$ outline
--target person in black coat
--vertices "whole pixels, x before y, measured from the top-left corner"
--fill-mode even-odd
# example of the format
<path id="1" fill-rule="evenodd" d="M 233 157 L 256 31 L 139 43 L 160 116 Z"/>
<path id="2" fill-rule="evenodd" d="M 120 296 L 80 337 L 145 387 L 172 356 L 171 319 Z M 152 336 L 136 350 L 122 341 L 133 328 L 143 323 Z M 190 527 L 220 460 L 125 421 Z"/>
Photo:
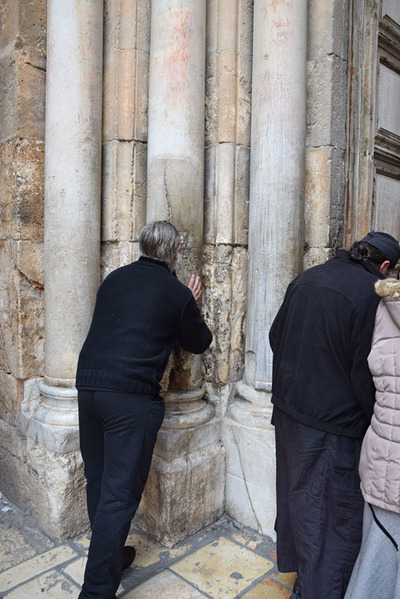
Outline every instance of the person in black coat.
<path id="1" fill-rule="evenodd" d="M 208 348 L 213 336 L 199 313 L 196 301 L 201 295 L 200 278 L 192 275 L 188 287 L 181 283 L 171 272 L 176 260 L 180 242 L 179 233 L 172 224 L 163 221 L 147 224 L 140 233 L 139 242 L 141 257 L 135 262 L 111 272 L 99 287 L 91 326 L 79 356 L 76 378 L 78 397 L 81 450 L 87 482 L 87 506 L 92 532 L 83 586 L 79 599 L 113 599 L 119 585 L 122 571 L 132 563 L 136 552 L 133 547 L 124 547 L 132 519 L 138 507 L 147 478 L 157 434 L 164 416 L 164 402 L 160 395 L 160 383 L 170 354 L 176 343 L 191 353 L 200 354 Z"/>
<path id="2" fill-rule="evenodd" d="M 348 251 L 340 250 L 332 260 L 303 272 L 289 285 L 282 305 L 272 325 L 269 335 L 273 356 L 272 400 L 276 442 L 277 476 L 277 516 L 276 520 L 278 567 L 281 572 L 297 572 L 298 577 L 291 597 L 305 599 L 340 599 L 344 596 L 361 542 L 363 504 L 358 473 L 358 465 L 361 442 L 371 419 L 375 397 L 374 386 L 366 359 L 370 350 L 376 310 L 379 300 L 374 291 L 375 280 L 386 277 L 400 257 L 400 246 L 394 238 L 382 232 L 371 232 Z"/>

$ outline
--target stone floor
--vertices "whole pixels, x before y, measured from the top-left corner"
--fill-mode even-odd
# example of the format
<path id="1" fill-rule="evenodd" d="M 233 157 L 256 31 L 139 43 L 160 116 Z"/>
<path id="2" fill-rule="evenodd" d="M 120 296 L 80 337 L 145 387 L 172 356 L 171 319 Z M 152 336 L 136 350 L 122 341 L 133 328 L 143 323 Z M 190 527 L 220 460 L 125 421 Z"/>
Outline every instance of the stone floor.
<path id="1" fill-rule="evenodd" d="M 124 574 L 117 595 L 118 599 L 195 599 L 206 598 L 289 599 L 295 574 L 281 574 L 277 571 L 275 548 L 270 540 L 223 517 L 221 520 L 170 549 L 165 548 L 135 528 L 131 529 L 128 542 L 137 548 L 137 556 L 133 565 Z M 2 495 L 0 499 L 0 599 L 36 599 L 45 595 L 46 599 L 77 598 L 82 580 L 90 534 L 83 534 L 62 544 L 55 542 L 37 528 L 32 520 Z"/>

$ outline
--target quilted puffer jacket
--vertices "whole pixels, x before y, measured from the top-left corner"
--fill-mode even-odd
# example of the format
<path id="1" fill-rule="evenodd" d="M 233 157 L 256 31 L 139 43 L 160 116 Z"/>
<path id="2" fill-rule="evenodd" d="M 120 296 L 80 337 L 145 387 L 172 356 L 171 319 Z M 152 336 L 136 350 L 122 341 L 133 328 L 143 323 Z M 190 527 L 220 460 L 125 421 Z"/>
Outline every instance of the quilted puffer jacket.
<path id="1" fill-rule="evenodd" d="M 359 469 L 364 499 L 369 503 L 393 512 L 400 513 L 400 281 L 389 278 L 375 283 L 375 290 L 382 298 L 377 310 L 371 351 L 368 358 L 368 362 L 376 389 L 376 401 L 371 422 L 363 441 Z"/>

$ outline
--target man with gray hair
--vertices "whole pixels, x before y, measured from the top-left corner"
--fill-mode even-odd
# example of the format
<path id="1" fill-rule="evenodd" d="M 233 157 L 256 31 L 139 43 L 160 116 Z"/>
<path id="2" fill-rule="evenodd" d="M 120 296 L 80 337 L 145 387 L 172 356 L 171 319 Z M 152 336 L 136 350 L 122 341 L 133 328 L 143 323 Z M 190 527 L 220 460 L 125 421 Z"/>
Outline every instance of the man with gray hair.
<path id="1" fill-rule="evenodd" d="M 99 287 L 91 326 L 79 356 L 76 380 L 78 396 L 81 449 L 87 482 L 87 504 L 92 533 L 84 581 L 79 599 L 113 599 L 120 582 L 122 570 L 130 566 L 136 553 L 133 547 L 124 547 L 132 519 L 138 507 L 147 478 L 157 434 L 164 416 L 164 402 L 160 395 L 160 383 L 170 354 L 176 342 L 185 350 L 198 354 L 205 352 L 212 340 L 211 333 L 201 316 L 196 301 L 201 295 L 200 277 L 192 275 L 188 287 L 178 281 L 171 272 L 177 258 L 180 241 L 179 233 L 173 225 L 165 221 L 158 221 L 146 225 L 140 233 L 139 242 L 141 257 L 137 261 L 111 272 Z"/>

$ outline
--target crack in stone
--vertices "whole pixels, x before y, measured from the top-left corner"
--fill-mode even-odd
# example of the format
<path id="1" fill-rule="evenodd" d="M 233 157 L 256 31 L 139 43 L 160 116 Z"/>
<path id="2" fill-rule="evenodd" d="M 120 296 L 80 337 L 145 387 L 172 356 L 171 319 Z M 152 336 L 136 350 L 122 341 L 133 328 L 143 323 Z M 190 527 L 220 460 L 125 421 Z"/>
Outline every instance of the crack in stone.
<path id="1" fill-rule="evenodd" d="M 246 490 L 249 500 L 251 508 L 252 511 L 258 526 L 259 531 L 262 531 L 262 527 L 255 510 L 247 483 L 243 466 L 242 458 L 237 438 L 235 432 L 232 427 L 232 431 L 235 441 L 236 447 L 237 447 L 240 465 L 243 477 L 243 481 L 245 485 Z"/>

